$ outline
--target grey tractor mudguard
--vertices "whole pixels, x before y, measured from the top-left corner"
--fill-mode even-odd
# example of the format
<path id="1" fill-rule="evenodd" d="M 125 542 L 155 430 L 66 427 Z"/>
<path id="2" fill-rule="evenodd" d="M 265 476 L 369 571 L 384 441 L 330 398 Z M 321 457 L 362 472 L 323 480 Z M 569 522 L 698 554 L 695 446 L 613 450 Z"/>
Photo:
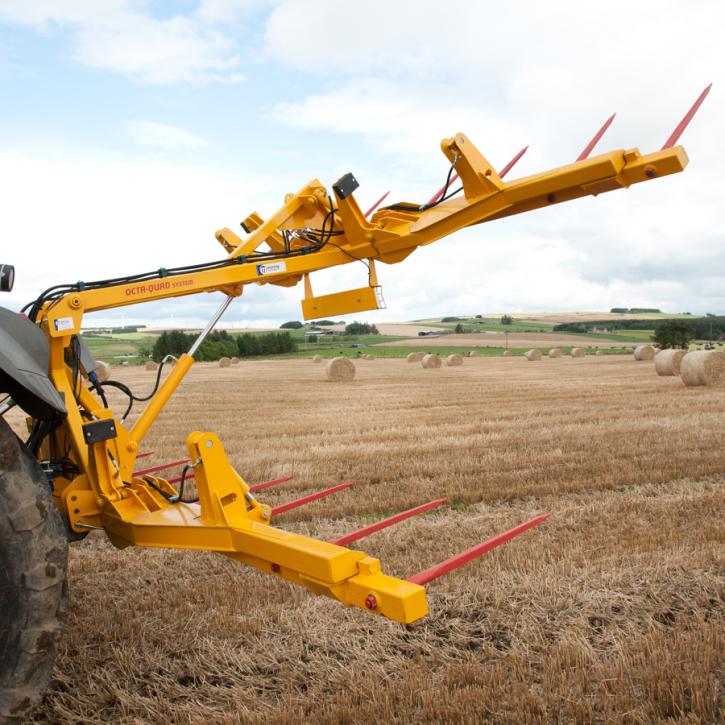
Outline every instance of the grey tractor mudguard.
<path id="1" fill-rule="evenodd" d="M 8 393 L 23 410 L 33 417 L 41 419 L 57 419 L 66 416 L 66 410 L 63 398 L 57 391 L 48 376 L 50 351 L 47 339 L 41 330 L 27 318 L 4 308 L 0 307 L 0 393 Z"/>

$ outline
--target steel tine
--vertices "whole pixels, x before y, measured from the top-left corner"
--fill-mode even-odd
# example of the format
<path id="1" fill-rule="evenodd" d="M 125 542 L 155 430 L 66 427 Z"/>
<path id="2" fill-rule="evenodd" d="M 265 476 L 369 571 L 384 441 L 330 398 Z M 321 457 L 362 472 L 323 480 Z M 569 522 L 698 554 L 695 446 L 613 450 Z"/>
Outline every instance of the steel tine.
<path id="1" fill-rule="evenodd" d="M 426 206 L 434 203 L 440 199 L 448 188 L 459 178 L 458 174 L 454 173 L 449 182 L 447 188 L 445 184 L 436 192 L 437 193 L 426 202 Z"/>
<path id="2" fill-rule="evenodd" d="M 530 528 L 539 524 L 548 518 L 550 514 L 546 513 L 536 517 L 473 547 L 429 568 L 407 578 L 409 582 L 424 585 L 452 571 L 477 558 L 498 546 L 507 542 Z"/>
<path id="3" fill-rule="evenodd" d="M 171 462 L 138 470 L 133 472 L 133 476 L 139 476 L 175 467 L 189 463 L 188 459 L 182 459 L 180 460 Z"/>
<path id="4" fill-rule="evenodd" d="M 170 484 L 174 484 L 181 481 L 181 476 L 177 476 L 166 480 Z M 185 480 L 193 479 L 195 476 L 194 470 L 187 472 L 186 477 L 185 475 Z"/>
<path id="5" fill-rule="evenodd" d="M 387 191 L 364 213 L 365 218 L 368 218 L 378 207 L 386 198 L 390 193 L 390 191 Z"/>
<path id="6" fill-rule="evenodd" d="M 527 145 L 520 151 L 517 154 L 512 160 L 508 162 L 498 174 L 500 178 L 503 178 L 526 152 L 530 146 Z M 426 205 L 432 204 L 442 197 L 446 190 L 446 185 L 443 185 L 427 203 Z M 458 174 L 454 173 L 448 185 L 448 189 L 459 178 Z"/>
<path id="7" fill-rule="evenodd" d="M 335 493 L 352 486 L 354 482 L 347 482 L 300 498 L 280 505 L 272 509 L 272 515 L 277 515 L 304 505 L 311 502 Z"/>
<path id="8" fill-rule="evenodd" d="M 529 147 L 530 146 L 526 145 L 508 162 L 498 174 L 500 178 L 504 178 L 511 169 L 521 158 L 525 154 Z"/>
<path id="9" fill-rule="evenodd" d="M 281 478 L 272 480 L 265 482 L 256 484 L 249 487 L 250 492 L 254 493 L 258 491 L 266 489 L 280 484 L 289 481 L 293 479 L 293 476 L 287 476 Z"/>
<path id="10" fill-rule="evenodd" d="M 143 458 L 153 455 L 156 452 L 152 451 L 148 451 L 137 454 L 136 459 Z"/>
<path id="11" fill-rule="evenodd" d="M 586 159 L 601 139 L 613 121 L 617 113 L 614 113 L 607 119 L 576 159 L 576 161 L 581 161 Z"/>
<path id="12" fill-rule="evenodd" d="M 426 503 L 391 516 L 357 530 L 339 538 L 328 542 L 336 545 L 343 546 L 368 536 L 395 524 L 441 505 L 448 500 L 443 498 Z"/>
<path id="13" fill-rule="evenodd" d="M 712 82 L 703 90 L 695 102 L 680 122 L 662 147 L 662 149 L 670 148 L 676 144 L 678 140 L 689 124 L 708 94 L 712 86 Z"/>

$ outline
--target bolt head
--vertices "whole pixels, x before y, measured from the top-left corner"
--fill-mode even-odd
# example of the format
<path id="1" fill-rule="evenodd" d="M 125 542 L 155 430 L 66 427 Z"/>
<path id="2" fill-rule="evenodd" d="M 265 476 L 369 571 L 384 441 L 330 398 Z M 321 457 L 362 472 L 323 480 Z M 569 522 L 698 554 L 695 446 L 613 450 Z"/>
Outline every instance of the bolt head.
<path id="1" fill-rule="evenodd" d="M 378 605 L 377 600 L 375 596 L 371 594 L 366 597 L 364 601 L 365 607 L 371 610 L 375 610 Z"/>

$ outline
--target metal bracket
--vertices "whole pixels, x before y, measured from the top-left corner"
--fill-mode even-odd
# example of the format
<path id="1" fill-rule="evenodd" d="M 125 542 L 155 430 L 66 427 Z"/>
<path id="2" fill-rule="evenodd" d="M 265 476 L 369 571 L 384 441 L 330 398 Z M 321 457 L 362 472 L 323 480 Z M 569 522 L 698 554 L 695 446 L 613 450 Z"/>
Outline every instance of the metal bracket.
<path id="1" fill-rule="evenodd" d="M 117 433 L 114 419 L 105 419 L 88 423 L 82 426 L 85 442 L 90 445 L 106 440 L 117 438 Z"/>

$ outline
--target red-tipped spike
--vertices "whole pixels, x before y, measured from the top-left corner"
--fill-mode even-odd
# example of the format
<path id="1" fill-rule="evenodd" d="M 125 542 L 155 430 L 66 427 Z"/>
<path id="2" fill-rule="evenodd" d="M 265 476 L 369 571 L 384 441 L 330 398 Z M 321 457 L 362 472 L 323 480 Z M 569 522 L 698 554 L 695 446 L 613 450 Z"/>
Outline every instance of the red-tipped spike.
<path id="1" fill-rule="evenodd" d="M 426 205 L 432 204 L 439 200 L 443 196 L 446 191 L 459 177 L 458 173 L 454 173 L 450 180 L 447 188 L 445 184 L 439 189 L 433 197 L 428 201 Z M 529 149 L 528 144 L 503 168 L 499 174 L 500 179 L 504 177 L 525 153 Z"/>
<path id="2" fill-rule="evenodd" d="M 363 214 L 367 218 L 372 214 L 385 199 L 389 195 L 390 191 L 387 191 Z"/>
<path id="3" fill-rule="evenodd" d="M 249 490 L 252 493 L 280 484 L 293 479 L 293 476 L 290 476 L 250 486 Z M 179 482 L 181 479 L 181 475 L 173 478 L 168 479 L 168 483 L 173 484 Z M 192 471 L 188 471 L 185 478 L 188 480 L 194 478 L 195 474 L 193 470 Z"/>
<path id="4" fill-rule="evenodd" d="M 507 163 L 499 173 L 499 178 L 504 178 L 507 174 L 526 152 L 530 146 L 527 145 L 520 150 L 513 158 L 512 160 Z"/>
<path id="5" fill-rule="evenodd" d="M 479 557 L 483 554 L 500 545 L 507 542 L 530 528 L 539 524 L 549 517 L 549 513 L 538 516 L 509 530 L 452 557 L 436 565 L 411 576 L 406 580 L 414 583 L 424 585 L 449 572 L 454 570 Z"/>
<path id="6" fill-rule="evenodd" d="M 288 481 L 293 479 L 293 476 L 288 476 L 272 480 L 265 482 L 253 485 L 249 487 L 250 492 L 254 493 Z"/>
<path id="7" fill-rule="evenodd" d="M 459 177 L 458 173 L 454 173 L 451 178 L 447 186 L 444 184 L 436 193 L 426 204 L 426 206 L 434 203 L 442 197 L 446 191 Z"/>
<path id="8" fill-rule="evenodd" d="M 286 503 L 272 509 L 272 515 L 277 515 L 319 499 L 340 491 L 353 485 L 353 482 L 347 482 Z"/>
<path id="9" fill-rule="evenodd" d="M 616 112 L 609 117 L 582 151 L 577 158 L 576 161 L 580 161 L 586 159 L 602 137 L 613 121 L 616 115 Z"/>
<path id="10" fill-rule="evenodd" d="M 673 147 L 687 127 L 712 87 L 712 82 L 702 92 L 698 98 L 674 130 L 661 149 L 665 149 Z"/>
<path id="11" fill-rule="evenodd" d="M 426 503 L 389 517 L 362 528 L 356 531 L 329 542 L 336 545 L 343 546 L 363 538 L 416 515 L 434 508 L 446 502 L 445 498 Z"/>
<path id="12" fill-rule="evenodd" d="M 139 476 L 155 472 L 162 470 L 179 466 L 188 463 L 188 459 L 180 459 L 182 460 L 175 461 L 160 465 L 138 470 L 133 472 L 133 476 Z"/>
<path id="13" fill-rule="evenodd" d="M 154 454 L 154 451 L 146 451 L 148 452 L 144 452 L 137 454 L 136 459 L 143 458 L 150 456 Z"/>
<path id="14" fill-rule="evenodd" d="M 167 479 L 167 483 L 174 484 L 181 481 L 181 476 L 177 476 L 172 478 Z M 186 472 L 185 480 L 193 479 L 195 476 L 194 470 Z"/>

